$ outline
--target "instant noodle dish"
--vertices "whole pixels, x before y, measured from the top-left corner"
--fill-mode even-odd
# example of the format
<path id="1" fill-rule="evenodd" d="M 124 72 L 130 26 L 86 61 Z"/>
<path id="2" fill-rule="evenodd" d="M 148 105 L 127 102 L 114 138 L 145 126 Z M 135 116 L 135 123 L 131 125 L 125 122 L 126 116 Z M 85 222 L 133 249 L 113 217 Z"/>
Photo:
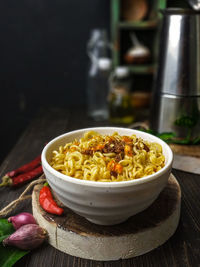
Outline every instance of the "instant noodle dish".
<path id="1" fill-rule="evenodd" d="M 162 152 L 162 146 L 155 142 L 151 142 L 144 140 L 140 137 L 138 138 L 135 134 L 128 136 L 124 135 L 122 136 L 115 132 L 111 135 L 101 135 L 100 133 L 93 131 L 84 132 L 84 136 L 78 140 L 76 139 L 72 142 L 66 144 L 53 151 L 53 155 L 50 165 L 56 170 L 66 175 L 80 179 L 105 182 L 122 181 L 126 181 L 143 177 L 154 173 L 160 170 L 164 166 L 165 158 Z"/>
<path id="2" fill-rule="evenodd" d="M 160 139 L 150 134 L 140 131 L 125 128 L 109 127 L 98 127 L 78 130 L 66 133 L 55 138 L 46 145 L 42 152 L 42 165 L 45 175 L 50 186 L 62 203 L 76 213 L 84 217 L 88 220 L 96 224 L 109 225 L 121 223 L 130 217 L 144 210 L 152 204 L 166 185 L 172 168 L 173 155 L 169 146 Z"/>

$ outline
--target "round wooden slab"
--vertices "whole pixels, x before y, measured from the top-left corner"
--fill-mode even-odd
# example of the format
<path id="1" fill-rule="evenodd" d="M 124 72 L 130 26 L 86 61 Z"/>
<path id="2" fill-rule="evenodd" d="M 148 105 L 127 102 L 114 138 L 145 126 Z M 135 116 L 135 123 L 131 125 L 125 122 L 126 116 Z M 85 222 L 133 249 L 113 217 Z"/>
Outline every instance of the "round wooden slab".
<path id="1" fill-rule="evenodd" d="M 156 248 L 161 245 L 173 235 L 178 225 L 180 215 L 181 191 L 179 184 L 173 175 L 170 175 L 168 183 L 164 190 L 160 194 L 156 201 L 146 210 L 130 218 L 126 222 L 112 226 L 106 226 L 96 225 L 92 223 L 65 207 L 64 215 L 60 216 L 52 215 L 45 212 L 40 206 L 38 200 L 41 185 L 35 186 L 32 196 L 32 202 L 33 214 L 40 226 L 45 228 L 48 232 L 49 236 L 48 242 L 54 247 L 63 252 L 75 256 L 88 259 L 105 261 L 123 259 L 134 257 L 148 252 Z"/>

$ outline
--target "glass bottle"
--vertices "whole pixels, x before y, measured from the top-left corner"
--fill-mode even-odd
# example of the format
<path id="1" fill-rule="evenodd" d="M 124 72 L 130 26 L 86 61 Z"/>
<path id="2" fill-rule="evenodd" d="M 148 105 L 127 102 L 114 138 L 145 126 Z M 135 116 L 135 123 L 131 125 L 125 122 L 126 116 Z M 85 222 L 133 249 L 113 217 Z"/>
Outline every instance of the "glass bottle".
<path id="1" fill-rule="evenodd" d="M 108 119 L 108 103 L 107 98 L 108 100 L 109 86 L 109 80 L 111 65 L 111 60 L 107 58 L 100 58 L 98 61 L 98 67 L 94 75 L 91 75 L 88 84 L 88 115 L 97 121 L 100 121 Z"/>
<path id="2" fill-rule="evenodd" d="M 110 80 L 110 84 L 109 105 L 109 118 L 112 123 L 119 124 L 129 124 L 133 122 L 134 120 L 134 116 L 133 109 L 131 101 L 131 79 L 128 68 L 124 67 L 117 67 L 114 72 L 115 73 L 111 74 Z"/>
<path id="3" fill-rule="evenodd" d="M 109 90 L 109 84 L 108 84 L 110 73 L 111 65 L 111 61 L 109 57 L 109 45 L 107 37 L 107 34 L 105 30 L 100 30 L 96 29 L 92 31 L 90 40 L 89 40 L 87 48 L 88 55 L 90 59 L 90 67 L 88 72 L 87 83 L 87 107 L 88 115 L 97 121 L 108 119 L 108 107 L 107 98 Z"/>

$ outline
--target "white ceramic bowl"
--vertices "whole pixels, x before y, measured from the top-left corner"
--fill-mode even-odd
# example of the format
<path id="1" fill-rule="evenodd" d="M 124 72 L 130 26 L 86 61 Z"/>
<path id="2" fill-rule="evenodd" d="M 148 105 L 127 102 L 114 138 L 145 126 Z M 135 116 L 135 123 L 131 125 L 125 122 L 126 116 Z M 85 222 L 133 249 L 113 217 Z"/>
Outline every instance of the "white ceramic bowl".
<path id="1" fill-rule="evenodd" d="M 76 213 L 84 217 L 94 223 L 104 225 L 111 225 L 120 223 L 132 216 L 144 210 L 153 203 L 165 186 L 170 174 L 172 166 L 173 154 L 169 146 L 159 138 L 141 131 L 133 130 L 125 128 L 109 127 L 98 127 L 96 128 L 88 128 L 69 132 L 57 137 L 48 143 L 44 148 L 42 152 L 42 166 L 48 182 L 61 202 Z M 65 175 L 57 171 L 50 166 L 49 162 L 52 156 L 52 151 L 72 140 L 81 138 L 85 132 L 90 131 L 91 129 L 102 134 L 111 134 L 117 131 L 119 135 L 135 135 L 151 142 L 157 142 L 162 146 L 165 159 L 165 166 L 155 174 L 134 180 L 118 182 L 99 182 L 76 179 Z"/>

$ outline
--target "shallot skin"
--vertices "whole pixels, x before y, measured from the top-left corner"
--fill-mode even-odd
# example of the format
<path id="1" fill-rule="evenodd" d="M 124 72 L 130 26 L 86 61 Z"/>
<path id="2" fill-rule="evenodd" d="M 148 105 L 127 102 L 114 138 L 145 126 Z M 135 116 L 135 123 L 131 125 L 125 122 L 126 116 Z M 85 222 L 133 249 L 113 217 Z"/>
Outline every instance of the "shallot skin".
<path id="1" fill-rule="evenodd" d="M 41 245 L 46 238 L 47 236 L 47 231 L 43 228 L 36 224 L 27 224 L 22 226 L 7 238 L 3 240 L 3 245 L 6 246 L 14 246 L 23 250 L 31 250 Z"/>
<path id="2" fill-rule="evenodd" d="M 22 226 L 28 224 L 37 224 L 36 220 L 35 219 L 32 214 L 27 212 L 24 212 L 19 214 L 15 216 L 13 216 L 8 218 L 8 222 L 10 222 L 14 225 L 13 226 L 16 230 L 20 228 Z"/>

